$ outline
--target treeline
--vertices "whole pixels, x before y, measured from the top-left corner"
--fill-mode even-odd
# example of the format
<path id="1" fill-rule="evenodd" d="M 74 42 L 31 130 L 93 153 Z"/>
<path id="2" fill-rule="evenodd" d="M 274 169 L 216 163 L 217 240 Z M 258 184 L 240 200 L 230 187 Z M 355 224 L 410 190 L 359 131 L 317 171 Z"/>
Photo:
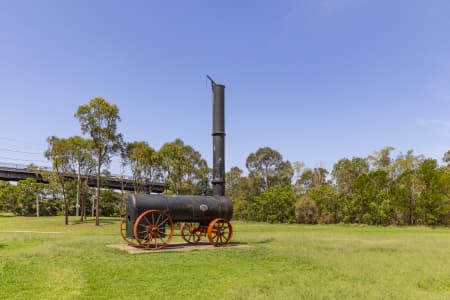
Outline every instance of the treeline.
<path id="1" fill-rule="evenodd" d="M 235 205 L 235 217 L 240 219 L 270 222 L 293 222 L 313 224 L 318 223 L 360 223 L 374 225 L 406 224 L 449 225 L 450 219 L 450 151 L 444 154 L 443 161 L 447 164 L 441 167 L 435 159 L 427 159 L 421 155 L 414 155 L 411 150 L 394 158 L 390 157 L 394 148 L 387 147 L 367 157 L 342 158 L 334 165 L 331 171 L 323 168 L 306 168 L 302 162 L 291 163 L 283 160 L 280 153 L 270 148 L 262 148 L 248 156 L 246 163 L 249 176 L 243 176 L 243 171 L 234 166 L 227 175 L 227 192 L 232 198 Z"/>
<path id="2" fill-rule="evenodd" d="M 247 173 L 237 167 L 232 167 L 226 175 L 226 193 L 234 203 L 235 219 L 274 222 L 325 223 L 359 223 L 380 225 L 395 224 L 409 224 L 448 225 L 450 221 L 450 151 L 444 154 L 442 166 L 436 160 L 414 155 L 412 150 L 392 158 L 393 147 L 387 147 L 367 157 L 342 158 L 329 170 L 322 168 L 307 168 L 303 163 L 284 160 L 280 152 L 265 146 L 248 155 L 246 162 Z M 119 109 L 102 98 L 94 98 L 88 104 L 79 106 L 74 115 L 79 122 L 82 135 L 63 138 L 52 136 L 48 137 L 48 148 L 44 155 L 52 163 L 52 170 L 48 171 L 33 166 L 29 167 L 48 181 L 48 185 L 39 184 L 30 180 L 20 182 L 16 185 L 0 183 L 0 210 L 12 212 L 17 215 L 33 215 L 39 210 L 41 215 L 65 214 L 67 224 L 69 215 L 79 215 L 82 222 L 89 215 L 95 214 L 97 226 L 99 223 L 99 215 L 110 216 L 124 214 L 125 192 L 116 193 L 102 187 L 101 178 L 109 176 L 109 165 L 113 156 L 120 157 L 123 179 L 127 169 L 132 175 L 135 192 L 142 192 L 149 181 L 163 182 L 167 185 L 166 194 L 211 194 L 211 170 L 199 152 L 179 139 L 166 143 L 158 151 L 144 141 L 125 142 L 116 125 L 120 122 Z M 97 177 L 97 189 L 88 188 L 87 179 L 93 176 Z"/>
<path id="3" fill-rule="evenodd" d="M 34 179 L 29 178 L 25 180 L 20 181 L 15 185 L 5 182 L 0 182 L 0 212 L 9 212 L 16 216 L 51 216 L 64 215 L 65 212 L 62 197 L 58 192 L 59 188 L 55 188 L 52 184 L 45 184 L 38 182 Z M 100 214 L 103 216 L 120 216 L 122 199 L 121 194 L 110 189 L 101 189 L 100 194 L 101 199 Z M 68 204 L 68 215 L 76 215 L 76 210 L 77 187 L 75 181 L 67 181 L 65 185 Z M 95 207 L 93 206 L 95 197 L 95 189 L 88 188 L 86 195 L 87 197 L 85 212 L 87 216 L 95 216 Z M 86 220 L 85 216 L 82 221 Z"/>
<path id="4" fill-rule="evenodd" d="M 403 224 L 450 225 L 450 150 L 444 155 L 443 161 L 446 165 L 439 166 L 437 160 L 425 158 L 410 151 L 392 158 L 393 148 L 387 147 L 367 157 L 338 160 L 330 172 L 323 168 L 306 168 L 303 163 L 285 161 L 278 151 L 265 147 L 249 155 L 246 161 L 247 177 L 238 167 L 233 167 L 226 174 L 226 192 L 233 200 L 236 219 L 269 222 L 294 223 L 360 223 L 376 225 Z M 133 175 L 136 192 L 142 192 L 145 181 L 162 181 L 167 183 L 167 194 L 211 194 L 211 170 L 198 151 L 178 140 L 165 144 L 157 151 L 144 142 L 126 143 L 121 154 L 124 164 L 129 167 Z M 15 185 L 0 182 L 0 211 L 8 211 L 18 215 L 57 215 L 66 213 L 56 173 L 43 175 L 49 177 L 50 184 L 37 183 L 33 178 L 22 181 Z M 83 177 L 92 174 L 87 167 L 81 174 L 80 191 L 76 180 L 65 180 L 64 185 L 68 215 L 75 215 L 77 196 L 83 201 L 81 220 L 96 213 L 96 190 L 88 187 Z M 118 216 L 124 213 L 124 200 L 127 193 L 101 188 L 99 213 L 104 216 Z M 73 163 L 67 171 L 76 175 L 79 168 L 70 154 L 64 157 Z"/>

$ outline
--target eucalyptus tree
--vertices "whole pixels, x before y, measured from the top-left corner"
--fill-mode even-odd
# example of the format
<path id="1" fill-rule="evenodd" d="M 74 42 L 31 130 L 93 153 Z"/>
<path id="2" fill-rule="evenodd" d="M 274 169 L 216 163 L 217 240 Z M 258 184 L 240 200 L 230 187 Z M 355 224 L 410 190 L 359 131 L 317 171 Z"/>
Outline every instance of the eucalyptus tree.
<path id="1" fill-rule="evenodd" d="M 17 216 L 18 212 L 19 214 L 18 191 L 15 185 L 12 185 L 7 182 L 3 182 L 1 183 L 0 194 L 0 211 L 5 211 L 10 212 Z"/>
<path id="2" fill-rule="evenodd" d="M 277 185 L 290 185 L 294 171 L 290 162 L 288 161 L 284 161 L 282 155 L 277 151 L 269 147 L 264 147 L 258 149 L 255 153 L 251 153 L 247 158 L 246 162 L 246 166 L 249 172 L 249 177 L 253 178 L 258 186 L 261 192 Z"/>
<path id="3" fill-rule="evenodd" d="M 234 207 L 234 213 L 233 218 L 240 219 L 254 219 L 254 214 L 252 204 L 254 200 L 256 195 L 260 194 L 259 186 L 255 183 L 254 178 L 250 178 L 243 175 L 243 170 L 237 167 L 232 167 L 229 172 L 225 173 L 226 183 L 225 190 L 226 194 L 230 197 L 233 203 Z"/>
<path id="4" fill-rule="evenodd" d="M 176 139 L 175 141 L 164 144 L 158 152 L 158 164 L 160 165 L 161 175 L 168 187 L 167 193 L 180 194 L 197 194 L 201 192 L 203 183 L 207 180 L 210 173 L 207 163 L 201 156 L 201 154 L 192 147 L 184 144 L 184 142 L 180 139 Z"/>
<path id="5" fill-rule="evenodd" d="M 56 187 L 58 187 L 60 193 L 63 199 L 64 204 L 65 224 L 68 225 L 69 206 L 68 203 L 66 187 L 66 179 L 68 174 L 73 173 L 70 162 L 70 144 L 67 139 L 52 136 L 47 139 L 48 144 L 48 148 L 44 154 L 46 158 L 52 162 L 52 166 L 53 172 L 47 173 L 48 180 Z"/>
<path id="6" fill-rule="evenodd" d="M 292 164 L 293 169 L 294 173 L 293 180 L 294 178 L 294 182 L 295 181 L 299 179 L 305 167 L 305 163 L 301 161 L 294 161 Z"/>
<path id="7" fill-rule="evenodd" d="M 302 170 L 300 175 L 295 183 L 295 188 L 296 186 L 298 194 L 304 194 L 310 189 L 319 187 L 327 183 L 327 177 L 329 173 L 325 168 L 316 168 L 312 169 L 310 168 L 306 168 Z"/>
<path id="8" fill-rule="evenodd" d="M 390 176 L 393 181 L 393 192 L 392 199 L 396 212 L 392 222 L 396 224 L 415 224 L 418 210 L 418 199 L 423 190 L 423 185 L 416 174 L 419 167 L 424 160 L 424 155 L 414 155 L 413 150 L 409 150 L 404 154 L 400 153 L 392 163 L 391 167 L 389 169 Z"/>
<path id="9" fill-rule="evenodd" d="M 121 216 L 123 215 L 125 204 L 125 195 L 126 197 L 125 188 L 125 174 L 127 167 L 129 163 L 127 158 L 126 149 L 126 143 L 122 143 L 120 150 L 120 169 L 121 189 L 121 199 L 119 207 L 120 215 Z"/>
<path id="10" fill-rule="evenodd" d="M 353 187 L 354 189 L 354 193 L 359 196 L 357 204 L 359 213 L 358 216 L 358 221 L 364 223 L 380 225 L 388 225 L 392 218 L 394 210 L 394 206 L 391 200 L 392 198 L 392 182 L 387 171 L 382 169 L 377 169 L 361 175 L 354 183 Z"/>
<path id="11" fill-rule="evenodd" d="M 369 156 L 368 159 L 371 163 L 374 169 L 382 169 L 386 171 L 388 171 L 392 164 L 393 160 L 390 155 L 395 148 L 390 146 L 387 146 L 378 151 L 377 151 L 372 155 Z"/>
<path id="12" fill-rule="evenodd" d="M 394 188 L 397 213 L 395 223 L 412 225 L 417 223 L 419 207 L 420 207 L 419 202 L 420 195 L 421 195 L 425 188 L 423 181 L 419 178 L 418 174 L 417 169 L 405 169 L 395 180 L 395 188 Z"/>
<path id="13" fill-rule="evenodd" d="M 94 145 L 92 140 L 88 139 L 78 136 L 72 136 L 67 139 L 68 144 L 69 148 L 69 162 L 71 165 L 72 170 L 76 170 L 75 174 L 77 179 L 77 195 L 76 212 L 76 216 L 80 216 L 80 220 L 83 221 L 85 220 L 87 181 L 89 176 L 94 173 L 95 167 L 95 162 L 93 158 Z M 81 205 L 81 211 L 80 209 L 80 203 Z M 80 210 L 82 214 L 79 214 Z"/>
<path id="14" fill-rule="evenodd" d="M 87 134 L 92 138 L 94 159 L 97 168 L 96 173 L 97 184 L 96 197 L 96 226 L 99 226 L 99 213 L 100 191 L 100 178 L 102 170 L 102 167 L 109 164 L 111 159 L 111 156 L 120 150 L 122 142 L 122 136 L 117 131 L 117 123 L 121 121 L 118 107 L 102 98 L 97 97 L 90 100 L 88 104 L 79 106 L 74 116 L 79 120 L 83 134 Z"/>
<path id="15" fill-rule="evenodd" d="M 448 150 L 444 155 L 442 160 L 450 166 L 450 150 Z"/>
<path id="16" fill-rule="evenodd" d="M 404 172 L 411 170 L 416 170 L 424 160 L 425 159 L 423 155 L 421 155 L 415 156 L 413 152 L 415 151 L 412 150 L 408 150 L 406 154 L 404 154 L 400 153 L 393 162 L 392 165 L 391 171 L 391 175 L 394 179 L 399 176 Z"/>
<path id="17" fill-rule="evenodd" d="M 34 214 L 39 217 L 40 213 L 39 212 L 39 201 L 44 191 L 44 184 L 38 182 L 33 178 L 28 178 L 18 182 L 16 188 L 17 190 L 18 202 L 20 205 L 21 210 L 21 214 L 29 216 Z"/>
<path id="18" fill-rule="evenodd" d="M 225 190 L 227 195 L 231 196 L 235 195 L 239 187 L 240 179 L 241 179 L 243 174 L 243 170 L 235 166 L 230 169 L 230 171 L 225 174 L 225 179 L 226 177 L 225 184 Z"/>
<path id="19" fill-rule="evenodd" d="M 342 221 L 347 222 L 380 223 L 379 204 L 383 197 L 374 192 L 380 185 L 373 187 L 373 179 L 382 176 L 376 172 L 369 176 L 369 172 L 370 168 L 369 163 L 370 160 L 376 161 L 378 165 L 378 155 L 372 158 L 367 158 L 353 157 L 352 159 L 344 158 L 334 164 L 331 174 L 336 185 L 334 189 L 327 189 L 331 194 L 325 193 L 328 197 L 317 197 L 318 207 L 322 213 L 324 206 L 326 211 L 330 212 L 333 222 L 338 222 Z M 381 159 L 385 165 L 391 165 L 386 160 Z M 377 214 L 377 217 L 372 218 L 370 213 Z M 325 203 L 326 198 L 329 203 Z M 375 195 L 379 198 L 374 199 Z M 385 222 L 385 218 L 381 221 Z"/>
<path id="20" fill-rule="evenodd" d="M 143 191 L 143 184 L 146 182 L 152 181 L 156 175 L 157 163 L 157 154 L 155 150 L 148 143 L 144 141 L 136 141 L 131 143 L 127 143 L 125 147 L 125 157 L 130 166 L 133 177 L 134 189 L 136 193 Z"/>
<path id="21" fill-rule="evenodd" d="M 421 212 L 421 218 L 422 222 L 431 225 L 443 224 L 448 226 L 450 215 L 450 207 L 449 188 L 450 182 L 447 168 L 439 167 L 436 159 L 427 159 L 422 162 L 417 171 L 417 175 L 424 185 L 424 189 L 419 197 Z"/>
<path id="22" fill-rule="evenodd" d="M 366 159 L 357 157 L 353 157 L 352 159 L 344 158 L 340 160 L 334 165 L 331 173 L 341 194 L 347 194 L 352 192 L 352 188 L 354 183 L 359 176 L 369 171 L 369 165 Z"/>

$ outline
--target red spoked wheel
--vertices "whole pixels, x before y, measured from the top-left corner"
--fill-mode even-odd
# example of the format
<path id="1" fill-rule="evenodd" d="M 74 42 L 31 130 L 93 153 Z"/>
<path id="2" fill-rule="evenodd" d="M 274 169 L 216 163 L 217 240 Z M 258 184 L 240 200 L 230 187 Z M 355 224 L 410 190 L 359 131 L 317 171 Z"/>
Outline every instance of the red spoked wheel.
<path id="1" fill-rule="evenodd" d="M 202 236 L 202 232 L 199 227 L 200 227 L 200 223 L 188 222 L 184 222 L 186 223 L 181 223 L 180 231 L 182 239 L 185 241 L 191 244 L 195 244 L 197 243 L 201 240 Z"/>
<path id="2" fill-rule="evenodd" d="M 154 250 L 160 249 L 165 247 L 169 243 L 172 238 L 174 229 L 174 224 L 169 214 L 166 213 L 159 210 L 148 210 L 139 215 L 134 225 L 134 230 L 133 230 L 135 238 L 139 245 L 147 249 Z"/>
<path id="3" fill-rule="evenodd" d="M 225 219 L 221 218 L 216 218 L 218 219 L 215 219 L 209 224 L 207 232 L 209 241 L 211 244 L 217 247 L 221 247 L 226 245 L 229 244 L 232 238 L 232 227 L 229 221 Z"/>
<path id="4" fill-rule="evenodd" d="M 127 226 L 126 218 L 125 217 L 121 217 L 120 224 L 120 232 L 121 236 L 125 242 L 126 241 L 129 245 L 136 245 L 136 241 L 133 239 L 129 238 L 126 236 Z"/>

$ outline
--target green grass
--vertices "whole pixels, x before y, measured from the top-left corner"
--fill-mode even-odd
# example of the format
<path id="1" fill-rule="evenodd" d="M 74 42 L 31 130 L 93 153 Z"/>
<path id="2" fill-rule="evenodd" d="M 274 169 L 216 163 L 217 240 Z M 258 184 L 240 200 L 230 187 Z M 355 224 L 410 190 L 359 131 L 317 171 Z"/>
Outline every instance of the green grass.
<path id="1" fill-rule="evenodd" d="M 132 255 L 110 248 L 105 245 L 121 243 L 117 219 L 102 219 L 102 226 L 96 227 L 89 223 L 64 226 L 62 217 L 32 218 L 0 216 L 0 299 L 241 299 L 450 299 L 450 230 L 443 228 L 436 229 L 415 227 L 405 228 L 329 225 L 306 226 L 302 225 L 275 225 L 233 222 L 235 232 L 234 242 L 247 243 L 252 247 L 245 249 L 221 249 L 210 251 L 173 252 Z M 20 230 L 63 232 L 59 234 L 29 233 L 7 233 Z"/>

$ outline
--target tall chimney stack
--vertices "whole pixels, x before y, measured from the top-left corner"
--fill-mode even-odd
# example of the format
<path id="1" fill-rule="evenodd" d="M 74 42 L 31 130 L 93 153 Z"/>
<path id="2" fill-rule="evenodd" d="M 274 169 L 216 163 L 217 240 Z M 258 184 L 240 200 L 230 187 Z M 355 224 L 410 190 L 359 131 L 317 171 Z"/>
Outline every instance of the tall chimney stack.
<path id="1" fill-rule="evenodd" d="M 213 196 L 225 196 L 225 128 L 224 105 L 224 96 L 225 86 L 221 84 L 217 84 L 208 76 L 206 77 L 211 81 L 213 94 L 213 130 L 212 134 L 213 138 L 213 177 L 212 181 L 213 187 Z"/>

